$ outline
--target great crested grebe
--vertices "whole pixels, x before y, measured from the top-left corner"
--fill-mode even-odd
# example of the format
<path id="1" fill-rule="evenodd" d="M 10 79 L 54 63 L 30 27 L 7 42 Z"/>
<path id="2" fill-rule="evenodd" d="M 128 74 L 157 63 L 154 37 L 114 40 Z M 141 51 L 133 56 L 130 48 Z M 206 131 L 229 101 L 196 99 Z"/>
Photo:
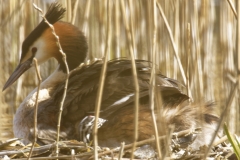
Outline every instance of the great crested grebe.
<path id="1" fill-rule="evenodd" d="M 60 135 L 61 139 L 75 139 L 79 140 L 79 124 L 85 116 L 91 115 L 94 110 L 96 97 L 102 62 L 98 61 L 92 64 L 77 68 L 86 58 L 88 47 L 86 39 L 83 33 L 76 27 L 72 24 L 60 21 L 65 11 L 58 3 L 53 3 L 49 9 L 45 16 L 49 23 L 53 24 L 56 32 L 59 37 L 62 48 L 67 56 L 67 63 L 71 72 L 68 86 L 67 95 L 64 104 L 61 126 L 61 131 Z M 27 70 L 32 67 L 34 57 L 38 60 L 39 65 L 53 57 L 57 60 L 59 64 L 57 69 L 42 83 L 40 87 L 38 117 L 38 143 L 44 144 L 56 139 L 57 127 L 57 122 L 59 107 L 63 92 L 66 75 L 66 69 L 54 37 L 46 22 L 42 21 L 29 35 L 24 41 L 22 45 L 22 52 L 19 64 L 6 83 L 3 89 L 4 90 L 12 84 Z M 108 63 L 100 117 L 107 120 L 104 125 L 100 128 L 98 134 L 99 144 L 105 146 L 118 146 L 120 142 L 132 143 L 134 129 L 133 127 L 134 111 L 133 107 L 134 99 L 134 85 L 131 68 L 131 63 L 129 60 L 119 59 L 110 61 Z M 196 106 L 188 104 L 184 104 L 189 97 L 182 93 L 178 87 L 178 82 L 174 80 L 157 73 L 156 80 L 157 87 L 161 93 L 163 102 L 163 111 L 161 117 L 157 117 L 160 124 L 162 118 L 168 124 L 175 125 L 175 131 L 179 131 L 204 125 L 202 134 L 198 135 L 194 142 L 196 147 L 208 143 L 215 128 L 218 118 L 214 113 L 214 108 L 210 105 L 206 105 Z M 139 140 L 151 137 L 154 133 L 149 105 L 149 81 L 151 69 L 146 61 L 141 60 L 137 60 L 136 65 L 140 89 L 139 130 Z M 13 130 L 16 137 L 23 139 L 24 143 L 28 143 L 32 139 L 32 135 L 34 108 L 37 90 L 35 88 L 25 99 L 18 108 L 13 122 Z"/>

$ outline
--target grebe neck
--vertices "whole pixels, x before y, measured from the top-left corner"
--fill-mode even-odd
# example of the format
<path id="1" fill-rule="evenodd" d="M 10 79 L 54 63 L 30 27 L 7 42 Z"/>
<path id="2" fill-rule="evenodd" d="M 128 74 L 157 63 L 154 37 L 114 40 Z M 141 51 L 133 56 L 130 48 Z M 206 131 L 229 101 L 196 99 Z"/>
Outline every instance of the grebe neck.
<path id="1" fill-rule="evenodd" d="M 15 137 L 24 139 L 24 144 L 29 143 L 27 140 L 29 136 L 30 129 L 33 128 L 33 118 L 35 103 L 36 102 L 37 88 L 35 88 L 24 100 L 20 105 L 18 108 L 14 117 L 13 124 L 13 130 Z M 66 75 L 63 71 L 59 70 L 59 66 L 40 86 L 39 96 L 38 98 L 38 102 L 41 102 L 51 98 L 51 92 L 57 85 L 61 83 L 66 79 Z"/>

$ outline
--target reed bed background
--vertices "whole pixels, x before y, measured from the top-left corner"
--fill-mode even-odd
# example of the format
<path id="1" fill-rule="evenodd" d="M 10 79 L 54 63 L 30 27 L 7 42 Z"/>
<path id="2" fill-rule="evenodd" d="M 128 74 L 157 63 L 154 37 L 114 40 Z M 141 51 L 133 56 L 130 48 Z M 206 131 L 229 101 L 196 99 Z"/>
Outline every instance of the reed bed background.
<path id="1" fill-rule="evenodd" d="M 223 108 L 229 102 L 229 98 L 234 86 L 238 88 L 231 103 L 230 110 L 226 111 L 227 117 L 226 121 L 231 132 L 238 134 L 240 133 L 239 123 L 240 119 L 239 114 L 239 87 L 235 85 L 238 81 L 238 67 L 239 65 L 237 48 L 239 41 L 237 41 L 237 17 L 234 11 L 237 5 L 237 1 L 231 0 L 156 0 L 161 5 L 164 14 L 169 25 L 184 72 L 186 74 L 188 85 L 182 89 L 191 96 L 194 102 L 198 102 L 215 101 L 220 114 Z M 0 72 L 2 75 L 0 78 L 0 88 L 2 88 L 8 78 L 18 64 L 21 52 L 21 45 L 26 36 L 33 30 L 42 19 L 32 5 L 32 2 L 36 4 L 46 12 L 52 0 L 1 0 L 0 5 Z M 104 47 L 107 42 L 108 29 L 107 28 L 107 0 L 60 0 L 59 2 L 68 9 L 63 20 L 74 24 L 80 28 L 88 38 L 89 48 L 89 55 L 88 59 L 101 58 L 104 54 Z M 135 58 L 152 61 L 153 33 L 154 29 L 152 8 L 151 1 L 144 0 L 126 1 L 124 6 L 128 22 L 132 17 L 133 31 L 132 31 L 135 41 Z M 7 139 L 13 137 L 12 130 L 12 119 L 17 108 L 21 102 L 38 83 L 34 68 L 19 78 L 17 82 L 4 92 L 0 92 L 0 140 Z M 157 18 L 156 55 L 157 69 L 167 76 L 178 80 L 185 85 L 184 79 L 180 71 L 180 67 L 177 61 L 167 27 L 158 9 L 157 10 Z M 117 0 L 110 3 L 111 14 L 111 53 L 108 58 L 109 60 L 115 58 L 122 57 L 126 57 L 130 58 L 129 53 L 126 34 L 120 7 L 120 1 Z M 41 68 L 41 75 L 43 79 L 50 75 L 57 65 L 55 59 L 45 63 Z M 232 9 L 229 3 L 232 3 Z"/>

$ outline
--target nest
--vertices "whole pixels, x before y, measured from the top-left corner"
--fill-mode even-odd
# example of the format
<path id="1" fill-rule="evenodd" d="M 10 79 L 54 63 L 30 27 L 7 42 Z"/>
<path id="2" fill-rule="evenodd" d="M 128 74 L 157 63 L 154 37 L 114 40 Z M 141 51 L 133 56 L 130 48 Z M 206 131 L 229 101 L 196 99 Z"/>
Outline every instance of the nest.
<path id="1" fill-rule="evenodd" d="M 74 140 L 64 141 L 60 141 L 58 144 L 59 152 L 56 151 L 56 143 L 40 146 L 36 143 L 31 153 L 32 144 L 24 145 L 18 138 L 14 138 L 1 143 L 0 148 L 0 157 L 5 160 L 6 159 L 26 159 L 30 157 L 35 160 L 44 159 L 93 159 L 95 156 L 91 141 L 90 143 L 81 142 Z M 119 147 L 113 148 L 102 147 L 98 146 L 98 157 L 102 159 L 129 159 L 133 153 L 135 159 L 157 159 L 158 155 L 154 145 L 149 144 L 155 144 L 155 139 L 153 136 L 152 138 L 137 142 L 136 143 L 136 150 L 132 153 L 133 144 L 129 144 L 125 145 L 124 142 L 119 145 Z M 191 159 L 203 159 L 208 148 L 207 146 L 202 146 L 197 150 L 193 150 L 188 143 L 184 148 L 180 139 L 188 137 L 189 135 L 193 136 L 199 133 L 199 129 L 192 131 L 188 130 L 182 131 L 178 133 L 173 133 L 171 137 L 171 144 L 160 148 L 164 148 L 162 152 L 164 157 L 168 159 L 180 160 Z M 232 146 L 227 141 L 227 136 L 224 136 L 218 140 L 214 142 L 208 154 L 207 159 L 228 159 L 232 160 L 237 159 Z M 162 140 L 167 136 L 162 136 L 158 138 Z"/>

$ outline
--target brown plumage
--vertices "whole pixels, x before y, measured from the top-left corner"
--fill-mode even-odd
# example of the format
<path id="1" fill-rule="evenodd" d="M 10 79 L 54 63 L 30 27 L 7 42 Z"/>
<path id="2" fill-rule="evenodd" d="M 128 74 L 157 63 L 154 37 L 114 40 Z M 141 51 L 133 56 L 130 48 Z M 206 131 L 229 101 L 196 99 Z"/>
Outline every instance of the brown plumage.
<path id="1" fill-rule="evenodd" d="M 219 118 L 214 112 L 215 108 L 213 103 L 199 104 L 187 104 L 186 102 L 175 106 L 175 107 L 164 106 L 163 110 L 157 118 L 157 122 L 159 131 L 159 137 L 170 133 L 170 126 L 174 128 L 174 132 L 178 132 L 189 129 L 195 129 L 201 127 L 202 129 L 202 133 L 200 133 L 194 137 L 192 136 L 185 138 L 180 138 L 179 143 L 182 147 L 186 147 L 189 145 L 194 149 L 199 149 L 199 147 L 208 144 L 211 140 L 213 134 L 214 134 Z M 99 130 L 98 136 L 100 144 L 104 146 L 110 146 L 114 147 L 119 146 L 120 142 L 125 141 L 126 143 L 130 143 L 133 141 L 134 123 L 134 111 L 133 106 L 127 106 L 120 109 L 114 113 L 108 116 L 107 120 L 104 124 Z M 154 131 L 150 108 L 148 104 L 143 104 L 139 106 L 139 140 L 144 140 L 149 138 L 154 135 Z"/>
<path id="2" fill-rule="evenodd" d="M 89 65 L 85 65 L 80 68 L 77 67 L 85 60 L 87 53 L 87 44 L 86 39 L 82 32 L 76 27 L 71 24 L 64 22 L 59 22 L 65 10 L 57 3 L 53 3 L 46 15 L 46 17 L 54 26 L 60 40 L 63 50 L 67 56 L 67 62 L 71 71 L 69 81 L 66 99 L 65 99 L 62 117 L 60 139 L 75 139 L 80 140 L 79 129 L 79 124 L 85 116 L 93 115 L 102 65 L 102 61 L 97 61 Z M 27 70 L 32 66 L 33 58 L 37 58 L 39 65 L 53 56 L 59 63 L 59 65 L 55 72 L 41 84 L 39 97 L 38 122 L 38 143 L 45 144 L 54 141 L 56 138 L 57 121 L 59 108 L 63 93 L 66 74 L 66 70 L 61 56 L 56 45 L 56 41 L 49 28 L 43 20 L 30 34 L 23 43 L 21 59 L 19 65 L 10 77 L 6 83 L 3 90 L 10 86 L 15 81 Z M 133 125 L 134 84 L 130 60 L 122 59 L 117 59 L 108 62 L 108 67 L 106 73 L 106 77 L 102 100 L 100 117 L 107 120 L 99 130 L 99 144 L 109 146 L 118 146 L 122 140 L 128 143 L 132 143 L 133 129 Z M 157 73 L 156 78 L 157 90 L 161 92 L 163 103 L 163 112 L 157 119 L 159 127 L 159 134 L 163 134 L 161 127 L 164 121 L 168 125 L 175 125 L 175 131 L 180 131 L 189 128 L 208 125 L 213 126 L 212 132 L 218 119 L 218 117 L 208 111 L 212 111 L 212 107 L 205 106 L 201 107 L 188 105 L 183 103 L 189 98 L 179 90 L 177 81 Z M 152 119 L 150 115 L 149 102 L 150 75 L 151 69 L 148 62 L 141 60 L 137 60 L 136 65 L 140 90 L 139 93 L 140 108 L 139 117 L 139 141 L 151 137 L 153 133 Z M 16 137 L 22 138 L 25 144 L 32 140 L 33 118 L 36 94 L 36 88 L 26 98 L 19 107 L 14 118 L 14 125 L 13 129 Z M 201 145 L 206 142 L 197 145 Z"/>

